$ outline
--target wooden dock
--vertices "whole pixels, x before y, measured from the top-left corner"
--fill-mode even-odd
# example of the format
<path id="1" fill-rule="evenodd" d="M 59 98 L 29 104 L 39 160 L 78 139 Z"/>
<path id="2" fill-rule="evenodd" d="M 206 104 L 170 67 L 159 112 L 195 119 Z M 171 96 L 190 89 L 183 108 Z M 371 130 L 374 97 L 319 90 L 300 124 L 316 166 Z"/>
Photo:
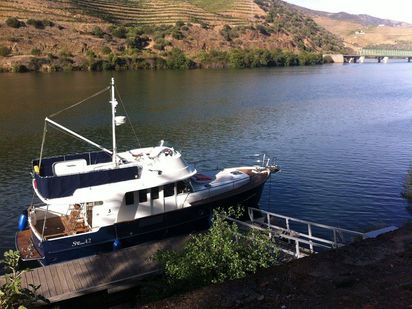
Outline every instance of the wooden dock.
<path id="1" fill-rule="evenodd" d="M 118 251 L 96 255 L 62 263 L 36 268 L 22 275 L 22 287 L 28 287 L 29 284 L 40 285 L 38 293 L 53 303 L 64 301 L 71 299 L 112 289 L 118 290 L 131 288 L 135 285 L 142 279 L 150 275 L 160 272 L 159 266 L 151 258 L 159 249 L 176 249 L 180 248 L 189 236 L 180 236 L 159 241 L 147 243 L 127 248 L 122 249 Z"/>

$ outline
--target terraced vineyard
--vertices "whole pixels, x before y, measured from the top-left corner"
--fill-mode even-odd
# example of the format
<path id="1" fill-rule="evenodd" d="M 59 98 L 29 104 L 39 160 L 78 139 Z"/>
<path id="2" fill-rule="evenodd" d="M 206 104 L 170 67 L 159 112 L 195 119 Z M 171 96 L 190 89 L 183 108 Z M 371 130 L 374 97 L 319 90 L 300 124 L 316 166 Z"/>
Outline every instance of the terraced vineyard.
<path id="1" fill-rule="evenodd" d="M 75 6 L 68 0 L 41 1 L 23 0 L 12 0 L 4 1 L 0 0 L 0 19 L 5 19 L 9 17 L 16 17 L 24 20 L 29 18 L 46 19 L 52 19 L 53 21 L 74 22 L 90 22 L 97 21 L 97 19 L 81 14 L 78 8 Z"/>
<path id="2" fill-rule="evenodd" d="M 255 18 L 255 15 L 264 15 L 264 12 L 251 0 L 190 0 L 186 1 L 182 0 L 156 0 L 152 1 L 146 0 L 133 1 L 97 0 L 72 0 L 72 2 L 87 13 L 116 23 L 153 24 L 174 24 L 177 20 L 187 21 L 196 20 L 212 24 L 218 24 L 243 25 L 247 24 Z"/>

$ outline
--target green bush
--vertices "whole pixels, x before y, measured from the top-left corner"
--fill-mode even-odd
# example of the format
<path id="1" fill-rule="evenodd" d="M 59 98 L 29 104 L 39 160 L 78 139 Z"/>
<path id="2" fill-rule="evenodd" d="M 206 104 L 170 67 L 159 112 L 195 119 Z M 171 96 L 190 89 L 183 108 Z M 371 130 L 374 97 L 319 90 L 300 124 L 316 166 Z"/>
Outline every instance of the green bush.
<path id="1" fill-rule="evenodd" d="M 12 66 L 11 71 L 14 73 L 24 73 L 29 71 L 28 68 L 24 65 L 20 64 L 16 64 Z"/>
<path id="2" fill-rule="evenodd" d="M 179 29 L 186 24 L 182 21 L 180 20 L 179 20 L 175 23 L 175 27 Z"/>
<path id="3" fill-rule="evenodd" d="M 188 69 L 194 67 L 194 62 L 187 58 L 183 51 L 178 48 L 173 48 L 168 54 L 168 55 L 166 60 L 167 68 L 172 69 Z"/>
<path id="4" fill-rule="evenodd" d="M 93 35 L 100 38 L 104 38 L 103 37 L 105 33 L 100 27 L 96 26 L 92 28 L 91 34 Z"/>
<path id="5" fill-rule="evenodd" d="M 45 27 L 54 27 L 55 25 L 55 23 L 49 20 L 43 20 L 43 23 Z"/>
<path id="6" fill-rule="evenodd" d="M 172 36 L 174 39 L 181 40 L 185 37 L 183 33 L 179 30 L 175 30 L 172 32 Z"/>
<path id="7" fill-rule="evenodd" d="M 27 22 L 27 24 L 32 26 L 36 28 L 37 29 L 44 29 L 45 27 L 45 25 L 43 21 L 41 20 L 32 19 L 28 19 Z"/>
<path id="8" fill-rule="evenodd" d="M 35 56 L 37 56 L 41 55 L 41 50 L 37 48 L 33 48 L 31 51 L 31 54 Z"/>
<path id="9" fill-rule="evenodd" d="M 126 38 L 128 30 L 123 26 L 118 26 L 120 27 L 111 27 L 111 33 L 114 37 L 121 38 Z"/>
<path id="10" fill-rule="evenodd" d="M 127 39 L 126 42 L 129 48 L 134 48 L 140 50 L 144 48 L 149 45 L 149 41 L 150 41 L 149 37 L 145 36 L 141 36 L 137 35 L 138 36 L 132 37 Z"/>
<path id="11" fill-rule="evenodd" d="M 15 17 L 9 17 L 6 21 L 6 25 L 13 28 L 19 28 L 25 25 L 24 24 L 24 23 L 20 21 Z"/>
<path id="12" fill-rule="evenodd" d="M 155 39 L 155 43 L 153 47 L 158 50 L 164 50 L 166 46 L 170 46 L 171 44 L 171 42 L 163 38 L 160 37 Z"/>
<path id="13" fill-rule="evenodd" d="M 236 38 L 239 37 L 239 34 L 237 30 L 236 29 L 232 29 L 229 25 L 224 25 L 224 26 L 220 32 L 220 33 L 226 41 L 231 41 Z"/>
<path id="14" fill-rule="evenodd" d="M 103 54 L 107 55 L 111 53 L 112 51 L 108 46 L 104 46 L 101 51 L 102 51 Z"/>
<path id="15" fill-rule="evenodd" d="M 41 301 L 49 303 L 47 299 L 37 294 L 37 290 L 41 286 L 29 285 L 29 288 L 22 288 L 21 285 L 22 280 L 21 277 L 23 273 L 29 270 L 24 270 L 22 271 L 18 270 L 19 252 L 10 250 L 4 253 L 4 259 L 3 261 L 5 274 L 4 277 L 4 284 L 0 288 L 0 308 L 6 309 L 23 308 L 31 308 L 36 302 Z"/>
<path id="16" fill-rule="evenodd" d="M 0 45 L 0 55 L 1 57 L 5 57 L 9 55 L 10 55 L 11 51 L 11 49 L 9 47 L 3 46 Z"/>
<path id="17" fill-rule="evenodd" d="M 241 234 L 236 224 L 225 219 L 228 215 L 233 216 L 236 211 L 230 210 L 228 211 L 220 210 L 213 213 L 213 224 L 207 233 L 192 236 L 180 252 L 166 250 L 160 251 L 155 254 L 155 258 L 162 266 L 169 281 L 174 285 L 180 285 L 183 287 L 194 287 L 213 283 L 217 283 L 244 277 L 249 273 L 253 273 L 260 268 L 266 268 L 276 263 L 278 258 L 278 250 L 267 234 L 260 231 L 251 230 L 245 234 Z"/>

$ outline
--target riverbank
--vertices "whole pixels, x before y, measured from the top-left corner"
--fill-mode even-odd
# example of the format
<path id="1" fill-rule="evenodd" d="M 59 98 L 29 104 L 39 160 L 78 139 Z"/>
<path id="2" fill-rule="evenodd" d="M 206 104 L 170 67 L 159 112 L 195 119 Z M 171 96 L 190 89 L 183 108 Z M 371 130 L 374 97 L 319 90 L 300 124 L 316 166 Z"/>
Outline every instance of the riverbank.
<path id="1" fill-rule="evenodd" d="M 151 304 L 146 304 L 144 308 L 299 308 L 337 308 L 406 308 L 412 306 L 412 270 L 410 266 L 412 262 L 412 223 L 408 223 L 397 231 L 385 234 L 375 239 L 369 239 L 357 242 L 340 249 L 326 252 L 261 271 L 256 274 L 244 279 L 207 287 Z"/>

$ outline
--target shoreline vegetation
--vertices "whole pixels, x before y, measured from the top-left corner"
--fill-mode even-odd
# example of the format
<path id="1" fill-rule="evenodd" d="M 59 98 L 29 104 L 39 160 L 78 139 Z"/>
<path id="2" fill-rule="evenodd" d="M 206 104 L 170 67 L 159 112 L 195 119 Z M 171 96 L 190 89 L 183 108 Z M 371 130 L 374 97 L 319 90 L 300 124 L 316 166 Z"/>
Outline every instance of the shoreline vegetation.
<path id="1" fill-rule="evenodd" d="M 79 47 L 80 43 L 69 47 L 57 44 L 51 49 L 40 42 L 31 41 L 24 49 L 16 50 L 15 46 L 22 46 L 28 33 L 35 33 L 40 39 L 48 33 L 56 33 L 60 36 L 64 35 L 65 25 L 46 19 L 30 19 L 23 21 L 16 17 L 9 17 L 0 27 L 8 29 L 10 36 L 6 39 L 13 43 L 13 47 L 0 43 L 0 72 L 22 73 L 27 72 L 90 71 L 158 70 L 210 69 L 275 67 L 324 64 L 322 50 L 318 45 L 326 46 L 328 50 L 337 52 L 341 46 L 328 37 L 324 38 L 319 34 L 313 35 L 317 45 L 304 45 L 305 35 L 288 43 L 282 42 L 288 36 L 278 27 L 260 24 L 245 26 L 214 26 L 198 20 L 190 22 L 179 21 L 172 25 L 151 26 L 110 24 L 92 25 L 80 35 L 89 37 L 91 43 Z M 219 38 L 216 45 L 208 45 L 209 38 L 202 38 L 212 33 Z M 244 44 L 244 38 L 254 38 L 252 43 Z M 320 30 L 310 23 L 313 33 Z M 206 39 L 203 44 L 199 38 Z M 192 42 L 198 45 L 195 49 Z"/>
<path id="2" fill-rule="evenodd" d="M 45 57 L 31 57 L 27 64 L 15 64 L 10 67 L 0 67 L 0 73 L 50 72 L 89 71 L 93 71 L 97 72 L 104 71 L 147 70 L 166 70 L 207 69 L 239 69 L 269 67 L 281 67 L 307 65 L 317 65 L 325 63 L 322 54 L 306 52 L 301 52 L 297 53 L 285 50 L 277 49 L 273 50 L 263 49 L 236 49 L 228 51 L 213 50 L 209 52 L 201 52 L 195 57 L 189 57 L 181 50 L 177 48 L 173 48 L 165 57 L 158 56 L 146 57 L 137 55 L 129 56 L 120 56 L 111 54 L 106 58 L 97 57 L 91 54 L 88 59 L 80 63 L 74 63 L 69 56 L 61 56 L 49 55 Z"/>
<path id="3" fill-rule="evenodd" d="M 171 50 L 160 55 L 149 55 L 134 52 L 130 55 L 118 55 L 110 52 L 105 56 L 98 56 L 92 52 L 88 53 L 87 57 L 78 62 L 73 59 L 73 55 L 69 52 L 63 51 L 57 55 L 51 54 L 44 56 L 38 56 L 32 55 L 23 63 L 18 63 L 8 67 L 0 67 L 0 73 L 50 72 L 89 71 L 93 71 L 97 72 L 104 71 L 149 70 L 165 70 L 208 69 L 238 69 L 268 67 L 280 67 L 306 65 L 319 65 L 325 62 L 321 53 L 309 52 L 304 51 L 300 52 L 295 52 L 287 50 L 277 49 L 270 50 L 257 48 L 253 49 L 243 49 L 239 48 L 226 51 L 220 50 L 202 51 L 193 57 L 186 54 L 179 48 L 172 48 Z M 0 45 L 0 55 L 2 49 Z"/>

